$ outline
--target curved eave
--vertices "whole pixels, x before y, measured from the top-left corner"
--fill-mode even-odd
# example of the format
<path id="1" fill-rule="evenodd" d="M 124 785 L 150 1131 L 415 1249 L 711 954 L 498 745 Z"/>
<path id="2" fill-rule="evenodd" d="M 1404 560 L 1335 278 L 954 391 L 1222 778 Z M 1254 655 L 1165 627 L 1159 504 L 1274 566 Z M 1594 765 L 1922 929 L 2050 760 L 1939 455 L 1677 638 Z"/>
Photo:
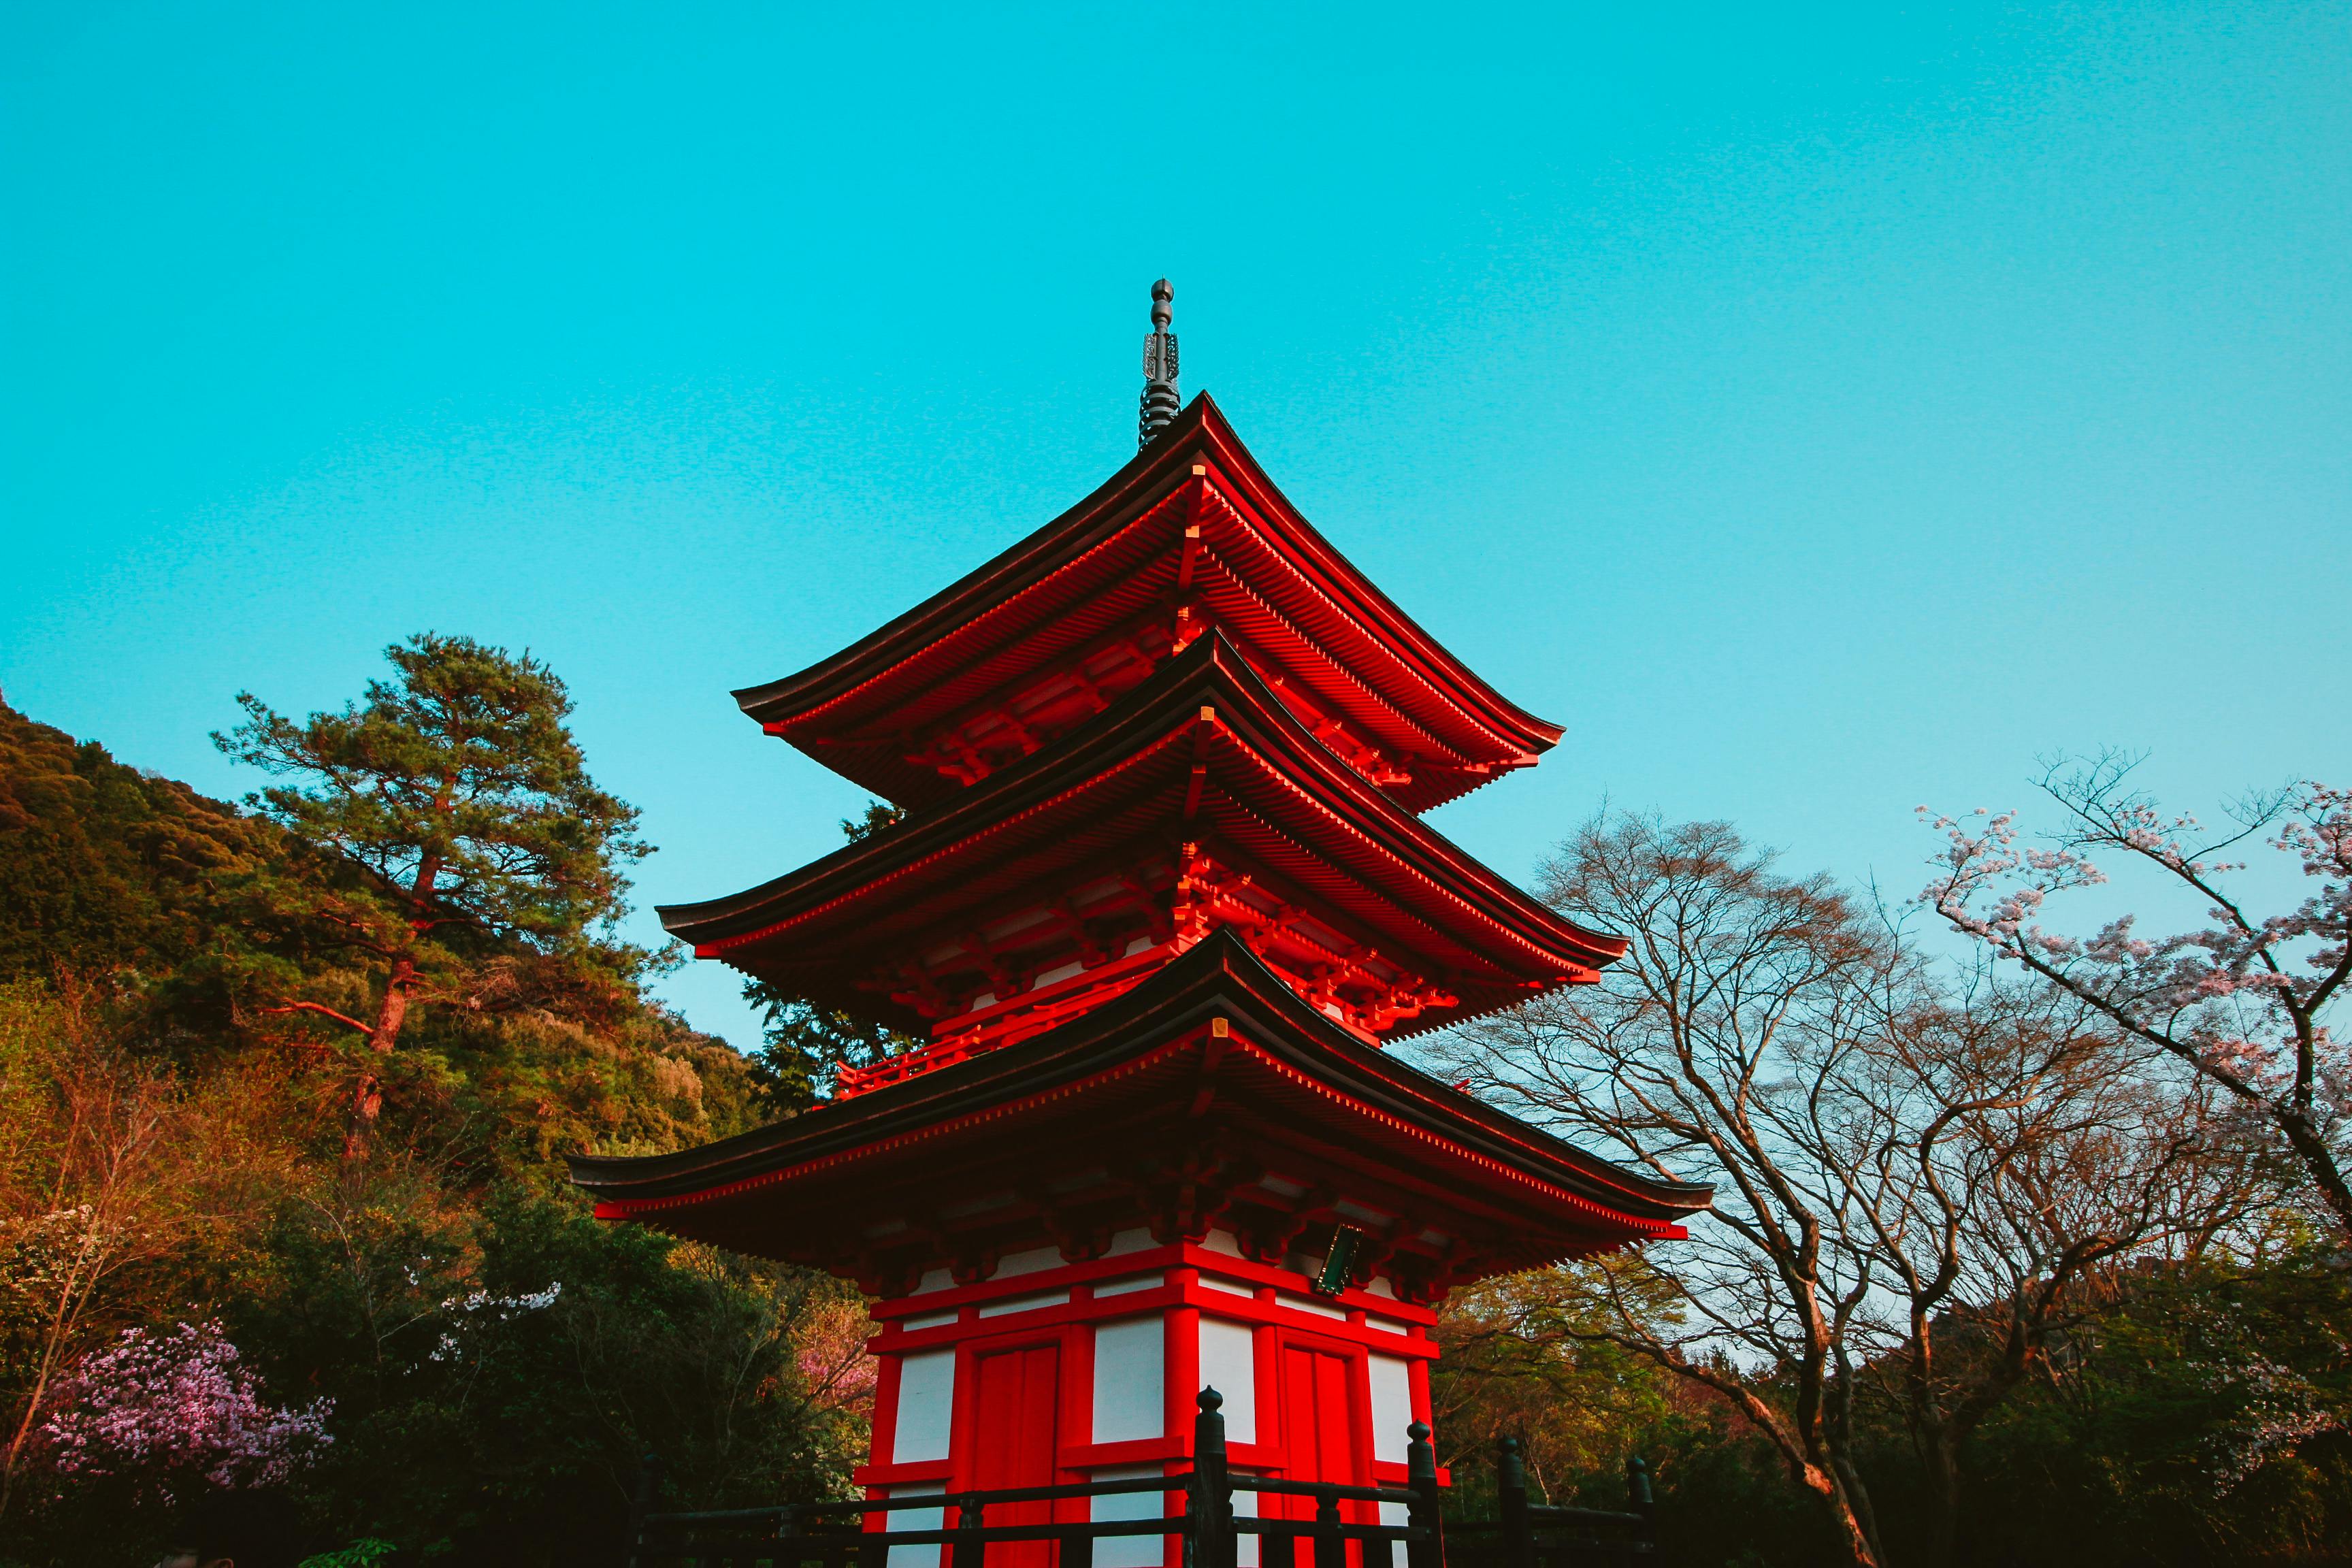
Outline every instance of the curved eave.
<path id="1" fill-rule="evenodd" d="M 1045 805 L 1080 810 L 1079 793 L 1188 726 L 1202 704 L 1267 763 L 1265 770 L 1416 878 L 1552 966 L 1555 984 L 1576 970 L 1596 971 L 1622 954 L 1624 939 L 1585 931 L 1487 868 L 1360 777 L 1293 717 L 1221 636 L 1212 635 L 1165 665 L 1134 691 L 1045 750 L 877 836 L 850 845 L 792 874 L 724 899 L 658 909 L 666 931 L 713 955 L 771 933 L 812 910 L 856 900 Z"/>
<path id="2" fill-rule="evenodd" d="M 1280 551 L 1317 591 L 1345 608 L 1399 664 L 1508 749 L 1532 758 L 1558 742 L 1563 729 L 1511 703 L 1429 635 L 1326 540 L 1274 484 L 1206 394 L 1202 394 L 1157 439 L 1084 500 L 996 557 L 845 649 L 793 675 L 733 692 L 742 710 L 825 762 L 821 736 L 792 731 L 1006 605 L 1150 510 L 1191 478 L 1192 464 L 1202 457 L 1215 464 Z"/>
<path id="3" fill-rule="evenodd" d="M 1641 1234 L 1664 1236 L 1712 1201 L 1709 1186 L 1662 1181 L 1622 1169 L 1455 1089 L 1341 1029 L 1299 999 L 1230 932 L 1221 931 L 1131 991 L 1106 1005 L 1030 1040 L 699 1149 L 651 1157 L 567 1156 L 573 1181 L 598 1199 L 600 1212 L 617 1217 L 655 1217 L 814 1173 L 886 1159 L 1043 1097 L 1063 1096 L 1223 1016 L 1247 1040 L 1358 1112 L 1416 1134 L 1443 1159 L 1449 1149 L 1475 1157 L 1465 1168 L 1491 1165 L 1552 1187 Z"/>
<path id="4" fill-rule="evenodd" d="M 1439 643 L 1325 538 L 1276 486 L 1239 437 L 1213 400 L 1204 392 L 1194 400 L 1202 406 L 1202 433 L 1262 517 L 1286 535 L 1317 568 L 1323 590 L 1360 609 L 1367 622 L 1381 626 L 1395 645 L 1411 650 L 1423 678 L 1446 689 L 1458 703 L 1479 714 L 1495 731 L 1514 738 L 1531 754 L 1547 751 L 1563 736 L 1563 726 L 1539 718 L 1509 700 Z"/>

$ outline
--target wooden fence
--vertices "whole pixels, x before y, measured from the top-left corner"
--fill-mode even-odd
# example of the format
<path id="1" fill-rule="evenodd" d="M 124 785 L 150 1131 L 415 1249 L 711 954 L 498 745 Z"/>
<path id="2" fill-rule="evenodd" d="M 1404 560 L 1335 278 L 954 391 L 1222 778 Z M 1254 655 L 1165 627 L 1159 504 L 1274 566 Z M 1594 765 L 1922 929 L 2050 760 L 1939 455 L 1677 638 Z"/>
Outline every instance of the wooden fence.
<path id="1" fill-rule="evenodd" d="M 1654 1552 L 1649 1486 L 1637 1458 L 1629 1465 L 1629 1511 L 1620 1512 L 1531 1505 L 1517 1442 L 1506 1439 L 1497 1461 L 1497 1520 L 1454 1523 L 1449 1542 L 1428 1428 L 1416 1421 L 1408 1429 L 1407 1482 L 1402 1487 L 1294 1481 L 1234 1474 L 1228 1465 L 1221 1396 L 1206 1389 L 1198 1398 L 1193 1467 L 1181 1474 L 1083 1483 L 697 1512 L 655 1512 L 659 1464 L 648 1457 L 633 1513 L 628 1568 L 888 1568 L 893 1549 L 946 1547 L 946 1568 L 1003 1568 L 1013 1555 L 1036 1568 L 1093 1568 L 1097 1541 L 1139 1537 L 1177 1540 L 1183 1568 L 1240 1568 L 1244 1538 L 1255 1538 L 1259 1568 L 1634 1568 Z M 1007 1521 L 1007 1512 L 1087 1500 L 1150 1494 L 1160 1497 L 1160 1517 Z M 896 1528 L 892 1514 L 939 1512 L 936 1528 Z M 991 1552 L 993 1544 L 1051 1542 L 1046 1552 Z M 1263 1503 L 1269 1499 L 1299 1500 L 1286 1510 L 1312 1517 L 1269 1516 Z M 1234 1495 L 1255 1493 L 1260 1507 L 1237 1513 Z"/>

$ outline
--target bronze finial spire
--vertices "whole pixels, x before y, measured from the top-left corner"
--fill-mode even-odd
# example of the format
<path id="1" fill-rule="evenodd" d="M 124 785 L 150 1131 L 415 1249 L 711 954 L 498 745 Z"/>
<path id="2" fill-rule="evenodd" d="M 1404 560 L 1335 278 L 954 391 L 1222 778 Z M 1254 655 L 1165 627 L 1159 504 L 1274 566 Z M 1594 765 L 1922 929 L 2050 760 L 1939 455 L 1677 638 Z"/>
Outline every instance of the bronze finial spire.
<path id="1" fill-rule="evenodd" d="M 1144 354 L 1145 387 L 1141 395 L 1139 426 L 1139 448 L 1148 446 L 1159 432 L 1175 418 L 1182 405 L 1176 384 L 1178 374 L 1178 345 L 1176 336 L 1167 330 L 1172 319 L 1172 286 L 1164 279 L 1153 283 L 1151 316 L 1154 329 L 1146 340 Z"/>

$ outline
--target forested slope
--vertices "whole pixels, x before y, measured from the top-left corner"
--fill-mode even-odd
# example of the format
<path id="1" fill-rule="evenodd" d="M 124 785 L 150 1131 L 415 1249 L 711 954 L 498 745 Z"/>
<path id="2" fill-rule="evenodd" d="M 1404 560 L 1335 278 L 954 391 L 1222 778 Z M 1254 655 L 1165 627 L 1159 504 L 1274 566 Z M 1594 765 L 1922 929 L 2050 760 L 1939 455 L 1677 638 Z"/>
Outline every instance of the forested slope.
<path id="1" fill-rule="evenodd" d="M 647 1002 L 636 989 L 645 959 L 609 945 L 568 952 L 474 943 L 467 973 L 495 975 L 458 1005 L 419 1007 L 386 1066 L 382 1122 L 363 1163 L 346 1159 L 347 1088 L 356 1041 L 289 1001 L 360 1011 L 371 989 L 367 968 L 289 915 L 353 874 L 262 816 L 123 766 L 104 750 L 0 707 L 0 1348 L 9 1491 L 0 1521 L 0 1560 L 26 1563 L 152 1563 L 177 1506 L 224 1508 L 282 1560 L 377 1540 L 413 1562 L 554 1563 L 609 1558 L 641 1454 L 661 1451 L 678 1495 L 708 1502 L 769 1500 L 836 1484 L 858 1437 L 860 1308 L 833 1282 L 594 1223 L 564 1182 L 557 1154 L 580 1148 L 663 1151 L 729 1134 L 772 1113 L 752 1063 Z M 58 1412 L 103 1407 L 110 1426 L 76 1427 Z"/>

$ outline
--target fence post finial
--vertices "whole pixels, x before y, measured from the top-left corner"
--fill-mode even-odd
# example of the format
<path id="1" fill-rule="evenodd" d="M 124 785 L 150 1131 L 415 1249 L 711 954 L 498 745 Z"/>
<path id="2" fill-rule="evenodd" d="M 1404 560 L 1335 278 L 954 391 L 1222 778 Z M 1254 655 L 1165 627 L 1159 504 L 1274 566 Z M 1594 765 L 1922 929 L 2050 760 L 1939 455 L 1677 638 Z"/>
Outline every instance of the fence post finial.
<path id="1" fill-rule="evenodd" d="M 1645 1461 L 1638 1454 L 1629 1456 L 1625 1466 L 1628 1503 L 1631 1510 L 1654 1521 L 1655 1504 L 1652 1482 Z"/>
<path id="2" fill-rule="evenodd" d="M 1204 1386 L 1196 1397 L 1192 1487 L 1188 1500 L 1193 1539 L 1192 1563 L 1195 1568 L 1234 1568 L 1237 1556 L 1222 1394 L 1212 1386 Z"/>
<path id="3" fill-rule="evenodd" d="M 1515 1436 L 1504 1436 L 1498 1441 L 1496 1463 L 1497 1503 L 1503 1560 L 1507 1568 L 1532 1568 L 1534 1555 L 1526 1471 L 1520 1443 Z"/>
<path id="4" fill-rule="evenodd" d="M 1444 1552 L 1438 1481 L 1430 1426 L 1416 1419 L 1406 1427 L 1408 1487 L 1414 1495 L 1407 1506 L 1409 1531 L 1406 1555 L 1407 1568 L 1444 1568 Z"/>

